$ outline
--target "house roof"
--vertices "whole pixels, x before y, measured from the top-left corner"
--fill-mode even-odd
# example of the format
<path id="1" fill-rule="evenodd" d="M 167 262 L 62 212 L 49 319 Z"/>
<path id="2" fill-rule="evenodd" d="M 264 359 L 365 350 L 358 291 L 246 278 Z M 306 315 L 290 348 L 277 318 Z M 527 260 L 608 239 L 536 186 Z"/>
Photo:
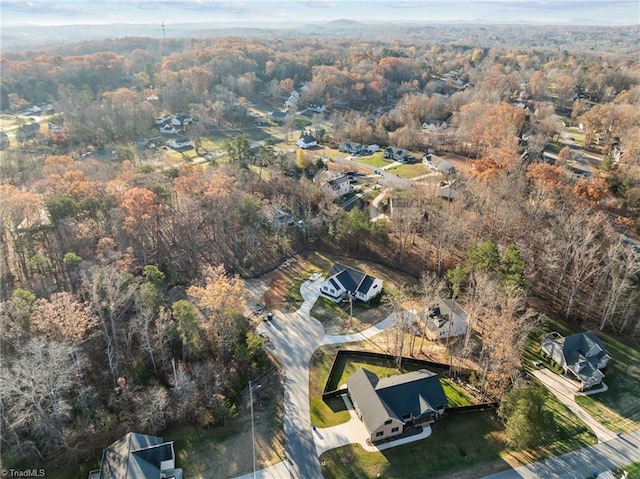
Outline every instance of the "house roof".
<path id="1" fill-rule="evenodd" d="M 375 278 L 362 272 L 341 264 L 335 263 L 329 272 L 327 278 L 336 280 L 350 293 L 354 293 L 359 292 L 366 295 L 369 289 L 374 282 Z"/>
<path id="2" fill-rule="evenodd" d="M 172 140 L 172 141 L 176 143 L 187 143 L 190 141 L 189 138 L 185 137 L 179 137 Z"/>
<path id="3" fill-rule="evenodd" d="M 369 431 L 373 431 L 386 421 L 390 417 L 400 420 L 390 408 L 384 403 L 376 392 L 375 387 L 379 381 L 378 375 L 364 368 L 360 368 L 351 376 L 346 381 L 349 393 L 356 402 L 362 416 L 362 419 Z"/>
<path id="4" fill-rule="evenodd" d="M 542 341 L 544 343 L 554 343 L 560 347 L 562 352 L 566 367 L 581 380 L 586 380 L 593 377 L 597 377 L 601 378 L 605 376 L 599 371 L 598 366 L 602 359 L 607 355 L 603 343 L 593 332 L 590 331 L 565 337 L 551 336 Z"/>
<path id="5" fill-rule="evenodd" d="M 335 189 L 339 189 L 339 185 L 346 182 L 348 182 L 351 180 L 345 175 L 338 177 L 328 181 L 329 186 L 330 186 Z"/>
<path id="6" fill-rule="evenodd" d="M 160 464 L 164 461 L 174 458 L 173 443 L 164 443 L 162 437 L 152 436 L 135 433 L 129 433 L 104 450 L 100 472 L 101 479 L 159 479 L 161 473 Z"/>
<path id="7" fill-rule="evenodd" d="M 363 420 L 369 431 L 373 431 L 390 418 L 404 422 L 402 417 L 410 416 L 416 418 L 428 412 L 438 410 L 444 407 L 446 403 L 446 397 L 437 375 L 426 369 L 381 379 L 374 372 L 361 368 L 347 380 L 347 386 L 350 394 L 357 404 Z"/>
<path id="8" fill-rule="evenodd" d="M 271 116 L 273 118 L 281 118 L 283 119 L 287 117 L 287 113 L 279 111 L 271 111 L 270 113 L 269 111 L 269 116 Z"/>
<path id="9" fill-rule="evenodd" d="M 426 324 L 428 330 L 433 333 L 437 333 L 439 330 L 453 319 L 454 315 L 466 321 L 467 315 L 454 300 L 443 298 L 440 299 L 437 307 L 433 309 Z"/>
<path id="10" fill-rule="evenodd" d="M 302 136 L 299 140 L 303 141 L 305 143 L 310 143 L 318 141 L 314 137 L 309 135 Z"/>
<path id="11" fill-rule="evenodd" d="M 422 368 L 422 370 L 381 379 L 375 388 L 382 400 L 398 415 L 406 415 L 411 413 L 413 417 L 418 417 L 426 412 L 443 408 L 446 404 L 447 400 L 437 374 Z"/>

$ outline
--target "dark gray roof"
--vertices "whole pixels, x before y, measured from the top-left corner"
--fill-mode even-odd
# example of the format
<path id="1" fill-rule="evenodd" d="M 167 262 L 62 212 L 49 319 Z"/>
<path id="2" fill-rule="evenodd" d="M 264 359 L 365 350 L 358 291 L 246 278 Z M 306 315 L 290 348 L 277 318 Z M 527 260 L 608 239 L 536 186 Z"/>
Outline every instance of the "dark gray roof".
<path id="1" fill-rule="evenodd" d="M 348 378 L 346 382 L 349 394 L 356 403 L 362 416 L 362 420 L 370 432 L 382 425 L 389 417 L 399 419 L 389 407 L 383 402 L 375 391 L 375 387 L 379 380 L 376 374 L 363 368 L 359 368 L 353 375 Z"/>
<path id="2" fill-rule="evenodd" d="M 422 368 L 422 370 L 381 379 L 375 389 L 382 400 L 400 417 L 410 414 L 414 417 L 418 417 L 426 412 L 443 408 L 447 400 L 437 374 Z"/>
<path id="3" fill-rule="evenodd" d="M 580 377 L 584 376 L 589 377 L 593 375 L 602 357 L 606 355 L 604 346 L 601 341 L 592 331 L 587 332 L 565 337 L 563 344 L 563 353 L 568 367 Z"/>
<path id="4" fill-rule="evenodd" d="M 305 143 L 311 143 L 315 141 L 317 141 L 315 137 L 308 135 L 306 135 L 300 138 Z"/>
<path id="5" fill-rule="evenodd" d="M 402 421 L 402 418 L 410 415 L 416 418 L 428 412 L 438 410 L 444 407 L 446 403 L 446 397 L 438 376 L 434 373 L 425 369 L 413 372 L 381 379 L 371 371 L 361 368 L 347 380 L 348 391 L 357 404 L 363 420 L 369 431 L 373 431 L 391 417 Z"/>
<path id="6" fill-rule="evenodd" d="M 160 466 L 162 461 L 168 460 L 174 457 L 173 443 L 164 443 L 162 437 L 152 436 L 130 432 L 103 451 L 100 479 L 159 479 L 161 473 Z"/>
<path id="7" fill-rule="evenodd" d="M 358 292 L 366 295 L 369 289 L 375 280 L 375 278 L 362 272 L 341 264 L 335 263 L 329 272 L 327 278 L 338 280 L 348 292 L 354 294 Z"/>

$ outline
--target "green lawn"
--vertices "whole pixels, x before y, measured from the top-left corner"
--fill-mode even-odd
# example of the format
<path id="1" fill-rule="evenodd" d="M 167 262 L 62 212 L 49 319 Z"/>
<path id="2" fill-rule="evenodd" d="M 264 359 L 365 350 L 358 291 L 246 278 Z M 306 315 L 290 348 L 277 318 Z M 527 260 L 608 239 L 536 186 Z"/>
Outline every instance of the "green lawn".
<path id="1" fill-rule="evenodd" d="M 507 468 L 507 464 L 501 461 L 499 453 L 503 446 L 500 436 L 503 429 L 491 413 L 468 413 L 447 416 L 432 427 L 432 435 L 426 439 L 374 453 L 365 452 L 359 445 L 351 445 L 329 451 L 321 456 L 321 461 L 324 478 L 352 478 L 377 477 L 407 479 L 446 477 L 451 473 L 471 468 L 475 471 L 492 463 L 498 463 L 498 470 Z"/>
<path id="2" fill-rule="evenodd" d="M 635 463 L 627 466 L 622 469 L 628 473 L 628 479 L 640 479 L 640 461 L 639 463 Z"/>
<path id="3" fill-rule="evenodd" d="M 399 176 L 405 178 L 412 178 L 426 174 L 431 171 L 429 167 L 421 163 L 417 163 L 413 164 L 404 164 L 394 167 L 387 169 L 388 172 Z"/>
<path id="4" fill-rule="evenodd" d="M 640 366 L 640 346 L 632 340 L 625 338 L 618 338 L 598 332 L 598 336 L 602 339 L 606 350 L 612 358 L 605 374 L 604 382 L 608 387 L 608 391 L 590 396 L 577 396 L 576 401 L 605 426 L 611 430 L 628 432 L 640 427 Z"/>
<path id="5" fill-rule="evenodd" d="M 317 349 L 310 360 L 310 398 L 311 422 L 321 427 L 329 427 L 346 422 L 351 418 L 342 398 L 334 398 L 325 402 L 322 398 L 322 391 L 327 380 L 335 352 L 337 348 L 334 346 L 328 346 Z"/>
<path id="6" fill-rule="evenodd" d="M 381 168 L 390 164 L 392 162 L 384 158 L 382 152 L 377 152 L 369 156 L 357 157 L 352 157 L 355 161 L 369 165 L 375 168 Z"/>
<path id="7" fill-rule="evenodd" d="M 338 398 L 323 401 L 321 395 L 328 378 L 337 348 L 333 346 L 327 346 L 317 350 L 313 355 L 310 365 L 310 382 L 311 416 L 312 422 L 322 427 L 327 427 L 345 422 L 349 420 L 348 412 L 345 408 L 342 399 Z M 335 364 L 334 379 L 327 389 L 332 390 L 339 388 L 352 375 L 360 368 L 365 368 L 373 372 L 381 378 L 396 375 L 400 373 L 420 369 L 418 365 L 406 363 L 408 367 L 402 371 L 398 371 L 395 366 L 395 361 L 382 358 L 369 358 L 365 360 L 353 360 L 341 355 Z M 473 404 L 476 402 L 464 389 L 453 381 L 442 377 L 440 380 L 448 400 L 449 407 Z"/>

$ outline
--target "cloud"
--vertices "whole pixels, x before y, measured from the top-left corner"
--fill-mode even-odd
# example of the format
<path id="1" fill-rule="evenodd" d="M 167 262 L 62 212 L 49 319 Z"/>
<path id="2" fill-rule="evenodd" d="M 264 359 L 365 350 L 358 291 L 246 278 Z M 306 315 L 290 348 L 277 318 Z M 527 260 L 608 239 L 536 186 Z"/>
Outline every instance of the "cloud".
<path id="1" fill-rule="evenodd" d="M 2 10 L 11 10 L 16 12 L 25 13 L 32 15 L 52 15 L 75 16 L 82 16 L 88 14 L 89 10 L 79 3 L 70 3 L 54 2 L 40 1 L 36 2 L 32 1 L 4 0 L 1 6 Z"/>
<path id="2" fill-rule="evenodd" d="M 264 5 L 259 2 L 220 1 L 198 0 L 139 0 L 136 5 L 139 9 L 167 9 L 169 8 L 179 10 L 226 13 L 239 14 L 252 12 L 264 9 Z"/>
<path id="3" fill-rule="evenodd" d="M 328 0 L 302 0 L 300 3 L 310 8 L 334 8 L 336 5 L 334 1 Z"/>

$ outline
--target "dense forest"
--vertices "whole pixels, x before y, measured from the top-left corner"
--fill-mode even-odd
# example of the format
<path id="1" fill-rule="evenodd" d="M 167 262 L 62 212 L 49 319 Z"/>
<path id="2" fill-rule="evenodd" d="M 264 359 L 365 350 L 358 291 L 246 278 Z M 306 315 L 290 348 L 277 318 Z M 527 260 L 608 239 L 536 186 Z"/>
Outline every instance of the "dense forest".
<path id="1" fill-rule="evenodd" d="M 268 367 L 260 338 L 251 331 L 241 280 L 269 271 L 302 250 L 322 249 L 386 264 L 424 280 L 423 300 L 440 280 L 480 325 L 499 332 L 480 350 L 494 393 L 505 389 L 517 374 L 518 360 L 511 361 L 536 310 L 630 336 L 640 336 L 640 267 L 634 241 L 640 232 L 640 80 L 636 27 L 561 29 L 533 27 L 512 42 L 506 41 L 510 27 L 454 29 L 453 34 L 438 26 L 430 36 L 422 30 L 382 39 L 302 36 L 157 39 L 132 37 L 86 42 L 35 51 L 3 52 L 0 98 L 3 119 L 16 116 L 16 132 L 35 122 L 35 112 L 52 107 L 39 134 L 15 139 L 1 152 L 0 215 L 0 312 L 3 365 L 0 381 L 3 456 L 9 461 L 34 460 L 51 464 L 90 458 L 107 443 L 130 430 L 158 433 L 171 424 L 218 425 L 230 417 L 246 380 Z M 371 222 L 366 208 L 343 211 L 312 178 L 327 167 L 321 158 L 305 157 L 269 141 L 253 146 L 243 133 L 255 128 L 252 104 L 277 109 L 294 90 L 300 93 L 299 105 L 324 104 L 327 113 L 311 115 L 306 123 L 328 149 L 346 140 L 395 146 L 422 153 L 433 150 L 463 157 L 470 169 L 454 174 L 459 198 L 450 202 L 433 195 L 433 185 L 417 183 L 397 194 L 415 206 L 394 220 Z M 161 114 L 186 112 L 198 121 L 184 132 L 204 156 L 208 139 L 225 131 L 234 133 L 221 143 L 220 157 L 199 163 L 163 164 L 162 152 L 139 148 L 136 143 L 158 134 L 153 120 Z M 582 149 L 602 159 L 592 177 L 570 175 L 571 148 L 561 146 L 551 162 L 545 154 L 551 144 L 561 144 L 563 122 L 583 135 Z M 302 219 L 305 228 L 278 228 L 271 219 L 278 210 Z M 280 128 L 288 137 L 302 129 L 291 119 Z M 446 125 L 425 136 L 424 124 Z M 473 344 L 455 354 L 473 356 Z"/>

